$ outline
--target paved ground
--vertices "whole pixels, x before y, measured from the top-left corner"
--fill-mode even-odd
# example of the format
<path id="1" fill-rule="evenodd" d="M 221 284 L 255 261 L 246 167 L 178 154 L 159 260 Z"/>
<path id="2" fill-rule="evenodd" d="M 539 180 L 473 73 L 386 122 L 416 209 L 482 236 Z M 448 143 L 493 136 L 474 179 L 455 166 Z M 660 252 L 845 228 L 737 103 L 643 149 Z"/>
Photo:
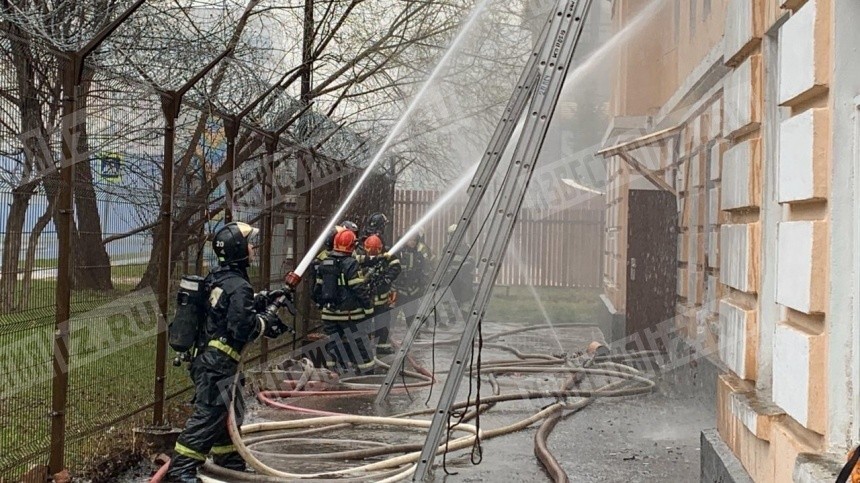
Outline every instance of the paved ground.
<path id="1" fill-rule="evenodd" d="M 601 400 L 560 422 L 550 437 L 549 446 L 574 482 L 693 482 L 699 479 L 699 432 L 715 425 L 712 406 L 691 395 L 690 391 L 661 380 L 653 394 L 610 400 Z M 447 469 L 458 474 L 447 476 L 440 468 L 436 473 L 436 481 L 457 482 L 488 481 L 548 481 L 547 477 L 533 453 L 533 440 L 536 427 L 524 431 L 484 442 L 483 462 L 478 466 L 472 466 L 466 451 L 448 458 Z M 523 350 L 553 352 L 563 351 L 573 352 L 586 346 L 589 341 L 600 338 L 600 333 L 590 326 L 511 336 L 502 341 Z M 511 423 L 532 414 L 551 401 L 542 401 L 506 403 L 493 409 L 482 420 L 482 427 L 491 428 Z M 304 406 L 361 414 L 372 414 L 374 410 L 369 398 L 350 398 L 337 401 L 304 398 L 294 401 Z M 326 437 L 366 438 L 389 443 L 421 442 L 421 434 L 405 434 L 377 430 L 361 433 L 334 433 Z M 558 380 L 541 376 L 513 376 L 505 383 L 525 387 L 557 386 Z M 404 396 L 395 396 L 390 411 L 423 407 L 428 394 L 425 390 L 410 400 Z M 294 461 L 287 462 L 271 456 L 266 463 L 291 471 L 314 471 L 324 468 Z M 255 407 L 252 418 L 266 420 L 289 418 L 289 414 L 265 408 Z M 144 482 L 152 467 L 141 467 L 123 477 L 120 481 Z M 451 353 L 450 348 L 439 347 L 436 352 L 438 368 L 447 366 Z M 484 355 L 485 360 L 511 357 L 499 351 L 487 350 Z M 506 324 L 488 324 L 485 331 L 491 333 L 512 327 Z M 417 350 L 418 358 L 429 367 L 429 350 Z M 429 405 L 434 405 L 440 388 L 436 387 Z M 278 446 L 270 446 L 266 451 L 278 453 Z M 296 448 L 282 447 L 283 451 L 296 452 Z M 460 399 L 466 396 L 464 387 Z"/>
<path id="2" fill-rule="evenodd" d="M 550 437 L 549 446 L 573 482 L 693 482 L 699 480 L 699 434 L 702 429 L 715 426 L 712 417 L 693 398 L 669 397 L 659 393 L 651 395 L 623 400 L 600 401 L 559 423 Z M 496 481 L 503 476 L 506 481 L 542 481 L 548 479 L 532 453 L 534 430 L 529 430 L 497 440 L 487 442 L 485 448 L 486 461 L 482 466 L 470 467 L 457 463 L 462 475 L 444 478 L 444 481 Z"/>

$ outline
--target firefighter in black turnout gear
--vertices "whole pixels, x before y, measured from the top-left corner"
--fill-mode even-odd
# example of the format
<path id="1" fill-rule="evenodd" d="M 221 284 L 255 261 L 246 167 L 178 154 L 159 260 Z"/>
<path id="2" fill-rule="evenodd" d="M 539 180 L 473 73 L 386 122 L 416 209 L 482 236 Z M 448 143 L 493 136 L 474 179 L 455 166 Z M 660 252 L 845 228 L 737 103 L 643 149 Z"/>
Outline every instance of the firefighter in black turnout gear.
<path id="1" fill-rule="evenodd" d="M 360 251 L 362 249 L 367 238 L 372 235 L 376 235 L 380 237 L 380 239 L 384 239 L 384 233 L 389 221 L 388 217 L 383 213 L 377 212 L 372 214 L 366 219 L 366 223 L 362 229 L 359 237 L 357 246 Z"/>
<path id="2" fill-rule="evenodd" d="M 312 297 L 320 309 L 324 332 L 328 339 L 325 346 L 328 356 L 327 365 L 330 369 L 343 374 L 348 370 L 347 362 L 351 363 L 358 374 L 372 373 L 374 366 L 374 358 L 370 349 L 368 319 L 374 314 L 370 288 L 361 274 L 359 264 L 352 255 L 356 241 L 355 233 L 349 230 L 342 230 L 334 238 L 332 251 L 318 256 L 314 263 L 315 281 Z"/>
<path id="3" fill-rule="evenodd" d="M 231 222 L 220 228 L 213 237 L 212 247 L 220 265 L 210 272 L 204 281 L 208 296 L 201 335 L 197 343 L 196 355 L 189 370 L 195 386 L 194 410 L 176 444 L 168 475 L 168 481 L 197 482 L 197 470 L 205 461 L 210 454 L 215 464 L 232 470 L 245 471 L 246 465 L 233 446 L 228 432 L 227 419 L 233 384 L 243 348 L 262 334 L 270 338 L 276 338 L 289 330 L 276 314 L 266 311 L 265 307 L 274 299 L 290 294 L 280 291 L 254 293 L 248 278 L 247 269 L 254 256 L 254 239 L 259 233 L 257 229 L 241 222 Z M 235 405 L 237 424 L 241 425 L 244 409 L 241 392 L 237 391 Z"/>
<path id="4" fill-rule="evenodd" d="M 416 234 L 407 241 L 398 253 L 401 264 L 402 272 L 394 284 L 396 305 L 404 309 L 404 315 L 408 322 L 418 306 L 409 306 L 409 303 L 417 299 L 422 295 L 428 281 L 430 271 L 433 267 L 434 262 L 430 250 L 421 240 L 421 235 Z"/>
<path id="5" fill-rule="evenodd" d="M 363 273 L 371 288 L 374 306 L 373 325 L 373 334 L 376 338 L 376 353 L 380 355 L 393 354 L 393 348 L 389 341 L 391 317 L 390 310 L 392 302 L 391 297 L 393 281 L 397 279 L 401 271 L 400 261 L 396 256 L 386 252 L 381 236 L 371 235 L 364 241 L 362 253 L 356 254 L 356 259 L 361 267 Z"/>
<path id="6" fill-rule="evenodd" d="M 447 313 L 447 323 L 451 324 L 463 317 L 474 297 L 475 293 L 474 281 L 476 269 L 475 259 L 469 255 L 469 245 L 463 244 L 455 247 L 451 262 L 446 273 L 446 280 L 451 280 L 450 291 L 443 300 L 442 311 Z M 457 229 L 457 223 L 448 227 L 448 237 L 451 238 Z"/>

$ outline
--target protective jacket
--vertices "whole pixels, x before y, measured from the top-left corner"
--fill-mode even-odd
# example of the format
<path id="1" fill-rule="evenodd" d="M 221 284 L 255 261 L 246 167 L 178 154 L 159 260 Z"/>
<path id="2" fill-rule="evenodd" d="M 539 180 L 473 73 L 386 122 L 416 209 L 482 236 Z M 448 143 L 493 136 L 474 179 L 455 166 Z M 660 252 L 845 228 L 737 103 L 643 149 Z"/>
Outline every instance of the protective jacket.
<path id="1" fill-rule="evenodd" d="M 363 275 L 371 286 L 373 300 L 373 304 L 375 308 L 385 307 L 388 303 L 390 293 L 392 289 L 392 285 L 401 273 L 401 264 L 399 259 L 396 255 L 385 254 L 374 257 L 364 254 L 360 254 L 356 255 L 356 259 L 360 266 Z"/>
<path id="2" fill-rule="evenodd" d="M 468 255 L 468 247 L 462 246 L 456 249 L 453 254 L 451 263 L 446 274 L 446 279 L 453 277 L 451 285 L 451 293 L 460 305 L 471 302 L 474 295 L 474 278 L 476 267 L 474 259 Z"/>
<path id="3" fill-rule="evenodd" d="M 209 292 L 209 308 L 206 321 L 205 330 L 206 337 L 209 341 L 208 345 L 218 349 L 237 360 L 239 354 L 247 343 L 258 337 L 260 328 L 254 308 L 254 293 L 245 270 L 232 266 L 224 266 L 214 269 L 206 278 L 205 283 Z"/>
<path id="4" fill-rule="evenodd" d="M 319 268 L 321 262 L 328 259 L 335 259 L 339 272 L 337 279 L 337 300 L 333 303 L 328 303 L 320 307 L 322 321 L 350 322 L 363 320 L 373 315 L 373 305 L 370 289 L 361 274 L 359 265 L 355 258 L 348 254 L 334 251 L 319 254 L 315 262 L 316 277 L 312 297 L 319 304 L 325 281 L 321 275 Z"/>
<path id="5" fill-rule="evenodd" d="M 429 272 L 432 268 L 432 256 L 427 246 L 420 242 L 415 248 L 405 246 L 400 250 L 399 255 L 402 272 L 393 285 L 398 292 L 410 297 L 416 295 L 423 289 L 426 284 Z"/>
<path id="6" fill-rule="evenodd" d="M 215 463 L 223 467 L 240 471 L 245 469 L 245 463 L 232 444 L 227 427 L 228 407 L 242 349 L 259 335 L 260 328 L 254 308 L 254 295 L 245 268 L 233 265 L 216 268 L 206 277 L 205 282 L 209 295 L 204 333 L 205 337 L 191 366 L 191 374 L 195 387 L 194 410 L 175 446 L 175 454 L 171 462 L 169 477 L 181 481 L 196 481 L 196 469 L 204 463 L 207 455 L 211 455 Z M 244 404 L 241 395 L 238 389 L 235 402 L 237 423 L 241 426 L 244 410 Z"/>

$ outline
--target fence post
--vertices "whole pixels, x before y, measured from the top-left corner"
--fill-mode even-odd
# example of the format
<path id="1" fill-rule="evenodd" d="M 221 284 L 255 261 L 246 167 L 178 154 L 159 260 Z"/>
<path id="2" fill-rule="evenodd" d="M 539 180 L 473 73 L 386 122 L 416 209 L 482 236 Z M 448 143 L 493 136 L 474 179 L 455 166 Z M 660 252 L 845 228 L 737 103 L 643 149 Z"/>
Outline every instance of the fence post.
<path id="1" fill-rule="evenodd" d="M 233 221 L 234 182 L 235 171 L 236 167 L 235 162 L 235 142 L 240 127 L 239 120 L 234 117 L 228 116 L 222 116 L 226 140 L 226 163 L 228 170 L 225 182 L 226 187 L 225 206 L 224 221 L 228 223 Z"/>
<path id="2" fill-rule="evenodd" d="M 272 219 L 274 198 L 272 190 L 275 165 L 274 158 L 275 151 L 278 141 L 278 136 L 266 136 L 265 144 L 266 154 L 263 162 L 265 163 L 262 189 L 263 209 L 261 220 L 261 231 L 263 246 L 260 270 L 260 287 L 268 290 L 271 280 L 272 239 L 273 233 Z M 263 337 L 261 343 L 260 364 L 267 365 L 269 348 L 268 339 Z"/>
<path id="3" fill-rule="evenodd" d="M 57 203 L 57 217 L 59 221 L 57 229 L 59 245 L 56 293 L 55 291 L 56 305 L 53 347 L 51 433 L 49 468 L 50 474 L 56 474 L 64 469 L 64 462 L 66 411 L 68 391 L 69 343 L 69 321 L 71 314 L 72 253 L 72 238 L 74 218 L 74 187 L 77 146 L 73 144 L 77 121 L 76 109 L 78 69 L 81 63 L 77 54 L 71 52 L 67 56 L 65 65 L 60 58 L 63 97 L 62 102 L 62 157 L 60 171 L 60 186 Z"/>
<path id="4" fill-rule="evenodd" d="M 163 161 L 164 166 L 160 212 L 161 219 L 160 226 L 162 246 L 160 252 L 157 293 L 159 308 L 159 314 L 156 341 L 156 355 L 153 418 L 153 425 L 158 426 L 164 424 L 165 386 L 167 350 L 167 323 L 169 299 L 169 281 L 171 272 L 172 238 L 173 230 L 172 223 L 174 171 L 175 122 L 179 108 L 180 100 L 175 92 L 164 92 L 161 98 L 162 108 L 165 122 L 164 133 Z"/>

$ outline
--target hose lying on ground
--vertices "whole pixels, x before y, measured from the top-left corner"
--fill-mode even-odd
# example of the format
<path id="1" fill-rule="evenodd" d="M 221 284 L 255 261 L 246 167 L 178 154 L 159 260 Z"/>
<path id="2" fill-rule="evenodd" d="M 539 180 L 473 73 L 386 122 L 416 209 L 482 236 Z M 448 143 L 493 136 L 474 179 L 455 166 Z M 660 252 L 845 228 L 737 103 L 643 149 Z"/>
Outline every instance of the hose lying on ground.
<path id="1" fill-rule="evenodd" d="M 599 390 L 585 391 L 577 390 L 530 391 L 521 393 L 493 395 L 481 401 L 486 404 L 503 401 L 551 397 L 607 397 L 649 393 L 654 383 L 646 379 L 619 371 L 595 369 L 588 372 L 597 374 L 628 378 L 640 383 L 648 381 L 639 387 L 611 390 L 607 391 Z M 333 416 L 328 417 L 279 422 L 260 423 L 243 426 L 242 431 L 247 434 L 268 430 L 277 430 L 303 428 L 318 426 L 329 426 L 342 423 L 359 424 L 375 424 L 420 427 L 429 427 L 430 422 L 422 420 L 410 420 L 400 417 L 384 418 L 360 416 Z M 346 475 L 354 476 L 363 472 L 394 468 L 417 461 L 420 453 L 416 451 L 398 457 L 345 470 L 308 474 L 287 473 L 268 467 L 258 460 L 245 446 L 239 437 L 234 442 L 242 455 L 260 473 L 289 478 L 313 478 Z M 548 416 L 566 405 L 557 403 L 530 417 L 505 427 L 480 432 L 480 439 L 486 440 L 522 429 Z M 452 451 L 468 448 L 475 442 L 476 434 L 456 439 L 440 446 L 439 452 Z M 462 400 L 454 405 L 454 409 L 460 409 L 475 403 Z M 452 429 L 456 430 L 473 430 L 473 426 L 459 424 Z M 577 372 L 572 367 L 561 371 L 557 368 L 547 368 L 554 372 Z M 325 458 L 328 455 L 315 455 L 303 454 L 306 459 Z M 367 457 L 379 454 L 380 450 L 364 450 Z M 353 452 L 352 457 L 359 456 Z M 423 415 L 428 411 L 420 411 Z"/>
<path id="2" fill-rule="evenodd" d="M 593 368 L 558 366 L 569 361 L 559 357 L 542 354 L 526 354 L 502 344 L 492 345 L 512 353 L 520 360 L 496 361 L 482 367 L 481 374 L 489 377 L 495 394 L 481 399 L 481 407 L 464 415 L 464 422 L 452 427 L 455 432 L 466 432 L 470 434 L 449 441 L 438 448 L 436 454 L 470 448 L 478 438 L 485 440 L 519 431 L 543 419 L 544 423 L 539 431 L 541 444 L 536 444 L 536 454 L 554 478 L 564 478 L 546 445 L 546 438 L 565 410 L 570 414 L 584 407 L 597 397 L 617 397 L 649 393 L 655 384 L 634 368 L 608 362 Z M 244 425 L 241 431 L 249 437 L 243 440 L 235 423 L 235 409 L 231 403 L 229 410 L 229 432 L 237 450 L 260 475 L 231 474 L 228 481 L 272 481 L 271 477 L 296 479 L 317 478 L 336 478 L 340 481 L 398 481 L 410 476 L 420 455 L 419 444 L 390 447 L 384 446 L 331 453 L 292 455 L 280 453 L 281 457 L 324 460 L 339 459 L 352 460 L 403 453 L 399 456 L 347 469 L 304 474 L 284 472 L 268 466 L 261 462 L 247 446 L 268 442 L 274 442 L 367 424 L 423 429 L 429 427 L 430 421 L 406 418 L 434 413 L 434 409 L 420 410 L 389 417 L 355 416 L 309 410 L 286 405 L 285 409 L 329 414 L 325 417 Z M 479 431 L 465 421 L 488 409 L 498 402 L 544 398 L 557 398 L 561 400 L 522 420 L 500 428 Z M 495 375 L 511 373 L 530 374 L 554 374 L 567 373 L 572 375 L 561 389 L 501 394 Z M 332 391 L 265 391 L 266 398 L 319 395 L 332 396 L 342 395 L 375 394 L 370 388 L 378 385 L 367 385 L 369 389 L 355 389 L 339 393 Z M 610 377 L 622 380 L 602 388 L 592 390 L 570 389 L 574 376 L 584 374 Z M 516 329 L 488 336 L 485 340 L 495 339 L 507 335 L 548 327 Z M 452 406 L 452 411 L 474 406 L 474 401 L 459 401 Z M 569 397 L 588 398 L 574 403 L 562 402 Z M 634 383 L 634 387 L 617 388 L 620 383 L 627 384 Z M 634 356 L 647 357 L 654 354 L 642 353 Z M 577 324 L 558 324 L 557 328 Z M 256 433 L 271 433 L 258 436 L 251 436 Z M 234 383 L 233 398 L 237 389 Z"/>

